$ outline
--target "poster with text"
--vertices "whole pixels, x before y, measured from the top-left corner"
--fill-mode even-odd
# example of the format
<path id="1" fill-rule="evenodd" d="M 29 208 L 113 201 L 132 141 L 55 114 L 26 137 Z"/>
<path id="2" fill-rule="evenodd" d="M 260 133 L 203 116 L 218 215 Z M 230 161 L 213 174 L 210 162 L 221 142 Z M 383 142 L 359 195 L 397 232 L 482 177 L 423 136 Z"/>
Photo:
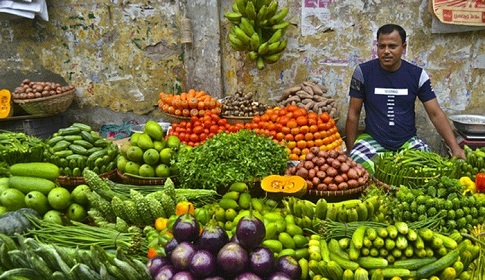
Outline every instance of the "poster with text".
<path id="1" fill-rule="evenodd" d="M 485 26 L 485 0 L 430 0 L 432 5 L 432 11 L 441 22 L 449 24 L 454 24 L 476 26 Z"/>

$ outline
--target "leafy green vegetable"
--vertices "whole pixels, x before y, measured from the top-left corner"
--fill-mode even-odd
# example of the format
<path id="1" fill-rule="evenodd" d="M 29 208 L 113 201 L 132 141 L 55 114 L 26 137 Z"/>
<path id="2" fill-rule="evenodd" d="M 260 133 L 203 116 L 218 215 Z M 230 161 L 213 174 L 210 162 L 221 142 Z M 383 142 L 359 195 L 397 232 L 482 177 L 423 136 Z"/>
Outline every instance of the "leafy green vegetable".
<path id="1" fill-rule="evenodd" d="M 192 149 L 179 151 L 175 165 L 179 172 L 178 179 L 181 188 L 191 188 L 212 189 L 220 191 L 224 191 L 229 185 L 235 182 L 253 182 L 259 180 L 263 177 L 273 174 L 283 174 L 287 166 L 288 156 L 283 146 L 275 142 L 270 138 L 264 135 L 257 134 L 253 131 L 244 129 L 237 132 L 231 133 L 222 132 L 209 139 L 203 144 L 197 146 Z"/>
<path id="2" fill-rule="evenodd" d="M 46 145 L 43 140 L 37 137 L 20 132 L 13 132 L 2 130 L 0 130 L 0 162 L 5 162 L 10 165 L 20 162 L 28 162 L 43 161 L 43 155 Z"/>

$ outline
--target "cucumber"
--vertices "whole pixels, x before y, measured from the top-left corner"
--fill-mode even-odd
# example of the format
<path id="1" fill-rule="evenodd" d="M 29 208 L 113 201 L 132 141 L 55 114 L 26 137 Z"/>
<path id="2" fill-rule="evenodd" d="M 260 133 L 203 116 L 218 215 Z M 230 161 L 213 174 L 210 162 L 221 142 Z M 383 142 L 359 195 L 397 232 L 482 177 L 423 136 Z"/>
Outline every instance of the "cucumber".
<path id="1" fill-rule="evenodd" d="M 16 176 L 26 176 L 44 178 L 50 180 L 56 180 L 59 175 L 60 175 L 60 171 L 57 165 L 51 163 L 43 162 L 31 162 L 27 163 L 17 163 L 10 166 L 9 171 L 11 175 Z"/>
<path id="2" fill-rule="evenodd" d="M 25 176 L 11 176 L 9 180 L 9 187 L 17 189 L 23 193 L 26 194 L 32 191 L 38 191 L 46 195 L 57 185 L 52 181 L 44 178 Z"/>

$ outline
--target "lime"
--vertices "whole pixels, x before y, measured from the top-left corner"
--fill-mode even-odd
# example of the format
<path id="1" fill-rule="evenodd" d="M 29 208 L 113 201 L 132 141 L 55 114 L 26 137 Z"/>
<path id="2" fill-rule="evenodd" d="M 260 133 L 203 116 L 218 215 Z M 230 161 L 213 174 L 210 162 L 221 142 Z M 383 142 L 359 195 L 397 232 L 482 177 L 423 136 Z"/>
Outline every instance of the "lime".
<path id="1" fill-rule="evenodd" d="M 176 136 L 174 135 L 170 135 L 167 139 L 167 147 L 171 148 L 176 151 L 177 150 L 178 150 L 181 144 L 181 140 Z"/>
<path id="2" fill-rule="evenodd" d="M 70 220 L 81 222 L 87 217 L 87 213 L 85 209 L 82 205 L 76 203 L 72 203 L 68 208 L 66 212 L 67 218 Z"/>
<path id="3" fill-rule="evenodd" d="M 38 215 L 44 215 L 47 211 L 51 209 L 47 197 L 42 193 L 38 191 L 31 191 L 25 195 L 25 204 L 26 206 L 35 210 L 40 214 Z"/>
<path id="4" fill-rule="evenodd" d="M 170 163 L 175 154 L 174 150 L 171 148 L 167 148 L 169 147 L 162 149 L 160 152 L 160 159 L 161 163 L 163 163 L 167 165 L 170 165 Z"/>
<path id="5" fill-rule="evenodd" d="M 136 162 L 141 162 L 143 159 L 143 151 L 140 147 L 136 146 L 132 146 L 127 150 L 126 155 L 128 160 Z"/>
<path id="6" fill-rule="evenodd" d="M 148 134 L 153 140 L 155 140 L 160 141 L 164 136 L 164 132 L 160 124 L 159 123 L 152 120 L 150 120 L 146 122 L 144 129 L 144 133 Z"/>
<path id="7" fill-rule="evenodd" d="M 169 177 L 171 175 L 171 171 L 169 166 L 165 164 L 162 163 L 157 166 L 155 170 L 155 173 L 157 177 Z"/>
<path id="8" fill-rule="evenodd" d="M 44 214 L 43 219 L 43 220 L 51 222 L 58 224 L 63 225 L 62 213 L 60 211 L 56 210 L 50 210 Z"/>
<path id="9" fill-rule="evenodd" d="M 122 172 L 124 172 L 125 166 L 128 161 L 129 160 L 122 155 L 119 155 L 117 158 L 116 165 L 117 163 L 117 169 L 121 171 Z"/>
<path id="10" fill-rule="evenodd" d="M 25 203 L 25 195 L 20 191 L 14 188 L 7 188 L 1 193 L 0 200 L 0 204 L 7 208 L 9 211 L 13 211 L 17 210 L 26 206 Z"/>
<path id="11" fill-rule="evenodd" d="M 155 175 L 155 171 L 153 167 L 146 163 L 141 165 L 138 171 L 138 174 L 143 177 L 154 177 Z"/>
<path id="12" fill-rule="evenodd" d="M 137 175 L 139 174 L 138 171 L 140 167 L 141 166 L 137 163 L 132 161 L 130 161 L 126 163 L 124 172 L 127 173 L 135 175 Z"/>
<path id="13" fill-rule="evenodd" d="M 144 163 L 151 165 L 154 165 L 158 163 L 160 158 L 160 154 L 159 153 L 156 149 L 152 148 L 151 148 L 147 150 L 146 150 L 143 155 L 143 159 Z"/>
<path id="14" fill-rule="evenodd" d="M 77 186 L 71 191 L 71 195 L 72 201 L 76 203 L 81 205 L 86 206 L 89 204 L 89 201 L 87 197 L 87 193 L 91 192 L 91 190 L 89 186 L 85 184 L 81 184 Z"/>
<path id="15" fill-rule="evenodd" d="M 145 133 L 143 133 L 138 137 L 137 146 L 144 150 L 144 151 L 154 147 L 153 141 L 149 135 Z"/>
<path id="16" fill-rule="evenodd" d="M 71 196 L 70 191 L 63 187 L 55 187 L 48 193 L 47 198 L 50 205 L 53 209 L 58 210 L 63 210 L 69 207 L 69 206 L 72 202 L 71 201 Z"/>
<path id="17" fill-rule="evenodd" d="M 160 141 L 153 141 L 154 147 L 154 149 L 158 151 L 159 152 L 164 148 L 166 147 L 166 141 L 162 140 Z"/>

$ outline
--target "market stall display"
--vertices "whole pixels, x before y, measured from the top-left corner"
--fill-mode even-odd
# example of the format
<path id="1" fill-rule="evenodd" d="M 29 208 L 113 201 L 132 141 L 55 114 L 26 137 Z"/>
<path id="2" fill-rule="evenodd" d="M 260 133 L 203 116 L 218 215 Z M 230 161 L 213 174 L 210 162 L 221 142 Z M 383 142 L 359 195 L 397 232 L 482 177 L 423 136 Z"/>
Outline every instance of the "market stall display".
<path id="1" fill-rule="evenodd" d="M 191 89 L 186 92 L 183 92 L 179 94 L 167 93 L 163 92 L 159 94 L 160 98 L 158 102 L 158 105 L 161 110 L 162 114 L 164 120 L 174 123 L 178 123 L 182 121 L 187 121 L 192 116 L 197 116 L 202 117 L 207 112 L 213 113 L 219 115 L 221 111 L 222 104 L 218 100 L 202 90 L 198 91 Z"/>
<path id="2" fill-rule="evenodd" d="M 467 158 L 460 161 L 444 158 L 432 153 L 424 155 L 418 152 L 386 154 L 384 159 L 395 168 L 386 168 L 388 174 L 399 177 L 407 163 L 415 163 L 416 174 L 424 174 L 427 180 L 396 180 L 392 184 L 399 187 L 390 192 L 382 189 L 339 149 L 315 145 L 294 166 L 288 165 L 288 147 L 263 128 L 269 123 L 276 109 L 271 109 L 267 121 L 258 121 L 259 128 L 252 129 L 254 123 L 240 124 L 235 131 L 218 131 L 199 145 L 179 147 L 174 163 L 178 173 L 176 182 L 167 177 L 161 185 L 132 185 L 104 178 L 93 169 L 84 168 L 81 176 L 85 181 L 71 190 L 58 186 L 63 169 L 56 162 L 30 161 L 30 149 L 25 150 L 25 164 L 7 163 L 0 167 L 0 220 L 0 277 L 6 278 L 25 275 L 48 279 L 54 278 L 99 279 L 103 275 L 116 279 L 156 279 L 170 275 L 200 278 L 201 266 L 196 260 L 215 260 L 207 268 L 216 267 L 210 277 L 221 276 L 220 258 L 239 264 L 224 272 L 234 278 L 249 276 L 270 279 L 264 272 L 273 271 L 277 279 L 343 279 L 356 277 L 390 279 L 398 275 L 403 279 L 448 279 L 474 279 L 483 274 L 483 227 L 485 195 L 481 192 L 484 179 L 480 163 L 485 160 L 485 150 L 466 148 Z M 313 181 L 319 171 L 324 180 L 333 180 L 326 186 L 344 190 L 343 181 L 359 190 L 355 197 L 318 195 L 312 192 L 324 186 Z M 26 137 L 26 147 L 42 145 L 48 150 L 56 146 L 53 142 L 66 140 L 66 136 L 82 136 L 79 132 L 72 134 L 61 131 L 40 143 Z M 240 233 L 242 223 L 258 223 L 262 234 L 258 235 Z M 35 202 L 41 200 L 34 192 L 47 193 L 48 209 Z M 267 257 L 261 270 L 252 256 Z M 229 245 L 239 254 L 228 256 L 222 248 Z M 117 161 L 132 143 L 118 147 Z M 186 223 L 191 223 L 198 234 L 187 234 Z M 56 201 L 53 194 L 66 190 L 66 195 Z M 160 141 L 167 141 L 171 135 L 163 135 Z M 40 155 L 53 157 L 51 153 L 43 151 Z M 88 128 L 80 124 L 75 124 L 80 130 Z M 27 183 L 21 177 L 34 177 Z M 180 236 L 191 237 L 179 243 Z M 310 182 L 308 176 L 314 171 L 315 175 Z M 290 184 L 288 188 L 274 182 Z M 66 132 L 75 132 L 70 125 Z M 278 195 L 269 195 L 279 188 Z M 28 211 L 45 215 L 30 215 Z M 16 190 L 23 195 L 12 195 Z"/>

